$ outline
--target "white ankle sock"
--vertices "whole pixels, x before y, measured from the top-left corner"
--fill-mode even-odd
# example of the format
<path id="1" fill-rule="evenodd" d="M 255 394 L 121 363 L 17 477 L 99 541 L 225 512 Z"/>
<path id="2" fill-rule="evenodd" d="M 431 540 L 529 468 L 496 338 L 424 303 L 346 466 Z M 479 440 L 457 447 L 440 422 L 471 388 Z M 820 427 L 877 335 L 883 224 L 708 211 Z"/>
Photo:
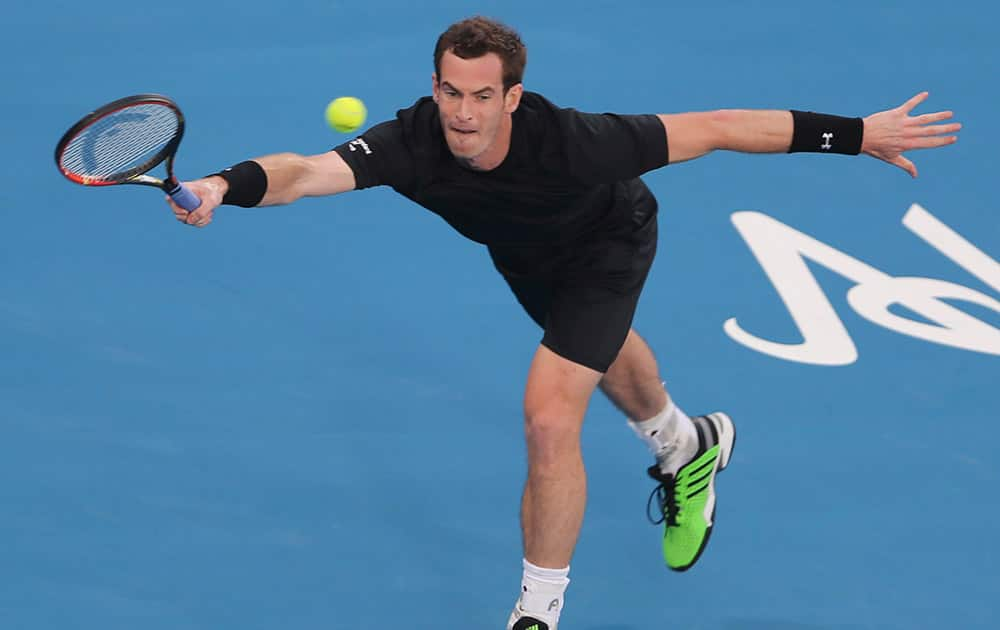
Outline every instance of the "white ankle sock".
<path id="1" fill-rule="evenodd" d="M 568 577 L 569 567 L 562 569 L 549 569 L 536 566 L 524 559 L 523 564 L 522 591 L 517 607 L 525 614 L 545 622 L 552 626 L 557 625 L 564 601 L 564 593 L 570 581 Z"/>
<path id="2" fill-rule="evenodd" d="M 638 422 L 630 420 L 629 424 L 636 433 L 647 445 L 656 458 L 662 472 L 668 474 L 675 474 L 679 468 L 694 458 L 698 450 L 698 440 L 697 431 L 692 421 L 680 408 L 675 405 L 672 399 L 668 399 L 666 407 L 658 414 L 652 418 Z"/>

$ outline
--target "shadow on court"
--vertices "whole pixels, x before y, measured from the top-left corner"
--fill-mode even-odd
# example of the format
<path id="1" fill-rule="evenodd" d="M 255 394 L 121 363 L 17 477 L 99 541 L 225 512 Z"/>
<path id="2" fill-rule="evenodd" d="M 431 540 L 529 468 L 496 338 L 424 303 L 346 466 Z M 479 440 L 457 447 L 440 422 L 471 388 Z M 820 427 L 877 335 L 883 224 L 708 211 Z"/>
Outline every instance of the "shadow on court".
<path id="1" fill-rule="evenodd" d="M 772 619 L 758 619 L 743 618 L 724 621 L 719 630 L 862 630 L 863 626 L 853 625 L 821 625 L 795 622 Z"/>
<path id="2" fill-rule="evenodd" d="M 771 619 L 759 619 L 741 618 L 724 621 L 720 626 L 710 624 L 703 626 L 695 626 L 691 629 L 703 628 L 707 630 L 764 630 L 862 630 L 863 626 L 851 625 L 825 625 L 807 624 L 790 621 Z M 621 624 L 603 624 L 591 626 L 585 626 L 582 630 L 641 630 L 641 626 Z"/>

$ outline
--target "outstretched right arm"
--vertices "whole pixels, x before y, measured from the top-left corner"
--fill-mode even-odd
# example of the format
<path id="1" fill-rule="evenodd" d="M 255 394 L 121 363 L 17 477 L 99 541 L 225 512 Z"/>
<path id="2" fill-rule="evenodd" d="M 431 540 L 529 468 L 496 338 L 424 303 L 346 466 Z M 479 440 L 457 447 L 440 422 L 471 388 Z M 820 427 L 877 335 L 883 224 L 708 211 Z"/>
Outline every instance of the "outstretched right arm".
<path id="1" fill-rule="evenodd" d="M 307 156 L 289 153 L 275 154 L 253 159 L 263 168 L 267 178 L 266 190 L 262 199 L 257 205 L 264 206 L 287 204 L 307 196 L 324 196 L 355 190 L 356 183 L 353 171 L 336 151 L 330 151 L 319 155 Z M 200 207 L 191 213 L 166 198 L 176 218 L 183 223 L 202 228 L 210 223 L 215 210 L 222 202 L 229 185 L 222 177 L 214 175 L 185 184 L 203 201 Z"/>
<path id="2" fill-rule="evenodd" d="M 311 156 L 305 156 L 289 153 L 276 154 L 255 159 L 264 169 L 267 174 L 268 184 L 264 197 L 258 205 L 263 206 L 288 204 L 306 196 L 326 196 L 354 190 L 356 185 L 353 171 L 336 151 L 329 151 L 322 154 Z"/>

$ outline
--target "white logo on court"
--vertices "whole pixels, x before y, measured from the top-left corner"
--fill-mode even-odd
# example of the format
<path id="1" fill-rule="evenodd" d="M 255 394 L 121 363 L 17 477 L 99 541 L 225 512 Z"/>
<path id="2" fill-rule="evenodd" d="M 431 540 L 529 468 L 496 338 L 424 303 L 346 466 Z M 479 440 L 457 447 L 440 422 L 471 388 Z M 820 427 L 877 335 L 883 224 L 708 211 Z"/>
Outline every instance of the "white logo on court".
<path id="1" fill-rule="evenodd" d="M 751 335 L 732 317 L 724 323 L 723 329 L 733 340 L 756 351 L 785 360 L 817 365 L 837 366 L 852 364 L 858 357 L 857 349 L 845 326 L 807 265 L 808 259 L 856 283 L 846 294 L 849 305 L 865 319 L 896 332 L 927 341 L 956 348 L 1000 356 L 1000 329 L 953 307 L 944 300 L 958 300 L 983 307 L 1000 314 L 1000 301 L 968 287 L 933 278 L 892 276 L 761 213 L 748 211 L 733 213 L 732 221 L 769 278 L 787 309 L 802 338 L 802 343 L 781 343 Z M 928 244 L 1000 294 L 1000 264 L 919 205 L 912 204 L 901 223 Z M 896 304 L 922 317 L 923 321 L 894 313 L 891 309 Z"/>
<path id="2" fill-rule="evenodd" d="M 366 155 L 370 155 L 374 152 L 370 148 L 368 144 L 361 138 L 357 138 L 349 143 L 348 147 L 352 152 L 357 151 L 358 146 L 363 150 Z"/>
<path id="3" fill-rule="evenodd" d="M 834 135 L 833 133 L 828 132 L 821 134 L 824 140 L 824 144 L 820 146 L 822 149 L 827 150 L 831 149 L 832 147 L 831 141 Z"/>

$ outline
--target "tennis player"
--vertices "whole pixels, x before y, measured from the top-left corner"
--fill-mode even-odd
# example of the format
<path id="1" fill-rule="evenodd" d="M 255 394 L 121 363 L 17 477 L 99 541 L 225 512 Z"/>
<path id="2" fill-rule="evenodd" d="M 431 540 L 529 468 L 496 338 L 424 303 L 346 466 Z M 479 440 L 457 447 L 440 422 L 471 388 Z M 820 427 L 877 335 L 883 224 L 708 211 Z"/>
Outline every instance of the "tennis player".
<path id="1" fill-rule="evenodd" d="M 496 268 L 526 312 L 544 332 L 530 367 L 524 397 L 528 474 L 522 499 L 523 571 L 521 592 L 507 625 L 508 630 L 555 630 L 562 610 L 572 555 L 584 515 L 586 478 L 580 445 L 581 426 L 592 392 L 599 387 L 628 418 L 630 425 L 651 450 L 656 462 L 650 469 L 663 529 L 662 549 L 667 566 L 680 572 L 693 566 L 706 546 L 715 518 L 715 475 L 729 463 L 736 437 L 732 420 L 723 412 L 690 417 L 668 396 L 652 351 L 630 324 L 657 245 L 657 201 L 639 177 L 649 171 L 723 150 L 751 153 L 817 152 L 873 156 L 917 176 L 917 169 L 902 153 L 914 149 L 940 147 L 955 142 L 960 125 L 946 122 L 953 113 L 910 114 L 928 95 L 921 92 L 897 108 L 855 119 L 807 112 L 727 110 L 695 113 L 634 115 L 592 114 L 561 108 L 521 85 L 527 51 L 516 32 L 493 20 L 477 17 L 453 24 L 438 39 L 434 53 L 432 94 L 329 152 L 311 156 L 283 153 L 250 160 L 188 185 L 203 201 L 193 213 L 170 203 L 178 221 L 204 228 L 220 203 L 248 207 L 287 204 L 305 196 L 320 196 L 385 185 L 439 215 L 465 237 L 485 245 Z"/>

